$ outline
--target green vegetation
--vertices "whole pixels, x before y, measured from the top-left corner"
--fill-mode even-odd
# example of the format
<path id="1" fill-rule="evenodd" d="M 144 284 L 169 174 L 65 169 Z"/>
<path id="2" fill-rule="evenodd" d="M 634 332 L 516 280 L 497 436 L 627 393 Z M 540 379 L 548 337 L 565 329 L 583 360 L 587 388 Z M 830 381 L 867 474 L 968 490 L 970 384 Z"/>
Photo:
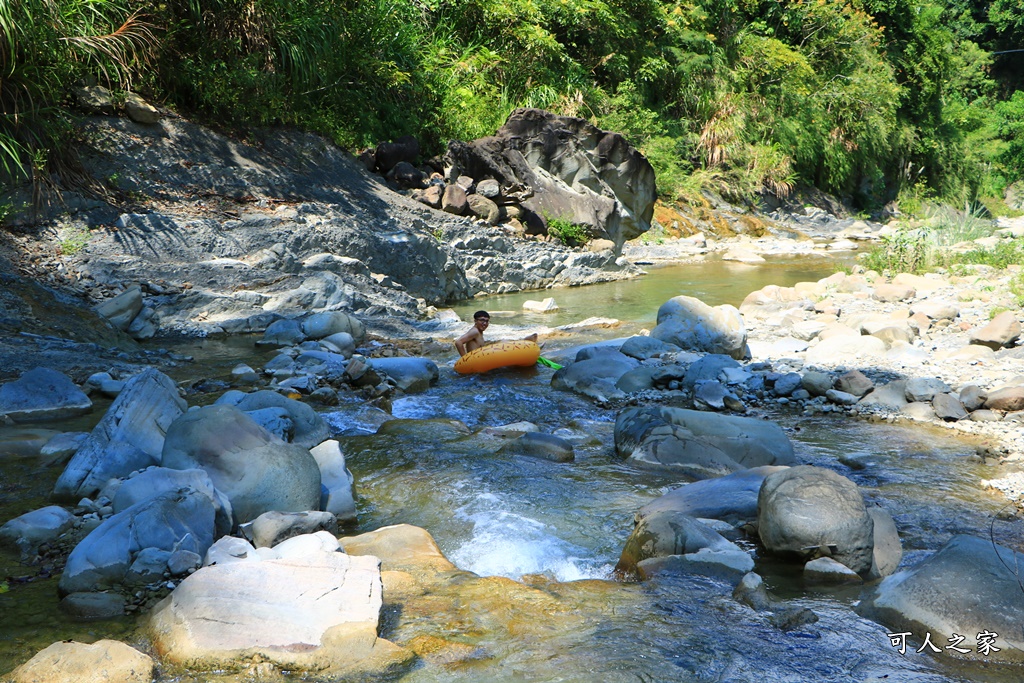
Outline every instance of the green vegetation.
<path id="1" fill-rule="evenodd" d="M 864 260 L 865 268 L 883 273 L 916 273 L 932 265 L 935 253 L 934 244 L 928 231 L 921 228 L 900 227 L 890 235 L 883 237 L 880 245 L 869 252 Z"/>
<path id="2" fill-rule="evenodd" d="M 1019 55 L 994 53 L 1019 47 L 1024 39 L 1024 11 L 1017 0 L 698 0 L 691 3 L 657 0 L 247 0 L 0 0 L 0 175 L 43 182 L 56 170 L 65 180 L 74 165 L 68 94 L 77 83 L 100 83 L 121 96 L 128 87 L 203 122 L 242 131 L 256 126 L 291 125 L 317 131 L 348 147 L 361 147 L 405 134 L 416 135 L 429 153 L 439 152 L 450 138 L 467 139 L 493 133 L 515 107 L 532 106 L 589 119 L 603 128 L 621 131 L 653 161 L 663 199 L 700 206 L 706 189 L 746 202 L 763 190 L 784 196 L 801 183 L 834 193 L 871 212 L 897 197 L 904 215 L 934 201 L 997 206 L 1005 188 L 1024 174 L 1024 71 Z"/>
<path id="3" fill-rule="evenodd" d="M 590 239 L 589 229 L 587 225 L 571 222 L 565 219 L 546 217 L 548 234 L 568 246 L 576 246 L 584 244 Z"/>
<path id="4" fill-rule="evenodd" d="M 88 243 L 90 236 L 89 230 L 83 227 L 82 228 L 66 229 L 59 243 L 60 253 L 64 255 L 72 255 L 81 251 Z"/>
<path id="5" fill-rule="evenodd" d="M 1014 296 L 1016 304 L 1018 308 L 1024 307 L 1024 270 L 1016 274 L 1011 280 L 1009 284 L 1009 290 Z"/>

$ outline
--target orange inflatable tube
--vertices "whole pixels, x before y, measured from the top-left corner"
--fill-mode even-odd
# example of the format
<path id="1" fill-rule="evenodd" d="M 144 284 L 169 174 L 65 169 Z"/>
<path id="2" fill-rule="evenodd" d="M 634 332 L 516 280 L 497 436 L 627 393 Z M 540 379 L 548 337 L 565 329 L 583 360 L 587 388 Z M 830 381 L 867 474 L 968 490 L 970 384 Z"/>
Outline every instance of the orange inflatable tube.
<path id="1" fill-rule="evenodd" d="M 515 366 L 532 366 L 536 363 L 540 355 L 540 348 L 536 342 L 522 340 L 518 341 L 503 341 L 489 344 L 468 353 L 457 361 L 454 366 L 455 371 L 461 374 L 479 373 L 502 367 Z"/>

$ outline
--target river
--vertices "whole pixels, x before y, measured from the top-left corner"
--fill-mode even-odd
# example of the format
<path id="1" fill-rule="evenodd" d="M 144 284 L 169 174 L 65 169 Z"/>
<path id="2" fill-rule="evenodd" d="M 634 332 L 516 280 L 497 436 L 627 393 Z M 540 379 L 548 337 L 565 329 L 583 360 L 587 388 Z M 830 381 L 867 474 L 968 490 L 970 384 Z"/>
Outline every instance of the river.
<path id="1" fill-rule="evenodd" d="M 473 648 L 474 656 L 452 662 L 425 661 L 392 677 L 406 682 L 449 681 L 912 681 L 920 683 L 1021 680 L 1021 669 L 938 659 L 908 649 L 904 656 L 891 646 L 885 627 L 859 617 L 853 610 L 859 590 L 805 589 L 793 568 L 752 553 L 768 587 L 789 605 L 808 608 L 819 620 L 786 632 L 732 598 L 729 586 L 698 576 L 662 578 L 642 583 L 618 583 L 610 573 L 631 530 L 633 512 L 679 484 L 672 476 L 639 470 L 615 457 L 612 436 L 615 414 L 574 395 L 550 389 L 550 370 L 539 368 L 460 377 L 450 368 L 455 354 L 436 359 L 442 372 L 436 388 L 394 401 L 393 416 L 407 421 L 387 435 L 375 434 L 377 420 L 357 401 L 325 411 L 355 475 L 359 509 L 358 532 L 404 522 L 426 528 L 453 563 L 477 574 L 525 581 L 544 609 L 512 602 L 503 613 L 454 617 L 449 613 L 388 615 L 381 635 L 401 643 L 438 635 Z M 800 462 L 832 468 L 858 483 L 869 503 L 881 505 L 893 515 L 904 543 L 904 568 L 918 562 L 958 532 L 990 537 L 1020 550 L 1021 528 L 1014 522 L 994 521 L 1003 501 L 980 490 L 986 467 L 970 456 L 974 448 L 942 431 L 853 421 L 837 416 L 808 417 L 785 411 L 773 416 L 790 433 Z M 802 261 L 779 267 L 710 263 L 654 269 L 642 280 L 487 298 L 455 307 L 463 317 L 476 308 L 511 312 L 500 321 L 511 326 L 558 325 L 594 315 L 623 320 L 617 335 L 652 324 L 659 304 L 677 294 L 695 295 L 712 304 L 740 302 L 745 294 L 764 285 L 820 279 L 833 271 L 831 262 Z M 56 578 L 11 583 L 11 591 L 0 595 L 0 672 L 4 672 L 54 640 L 114 637 L 145 647 L 135 634 L 132 619 L 81 625 L 65 620 L 56 608 Z M 563 464 L 498 453 L 491 442 L 452 426 L 455 419 L 473 431 L 527 419 L 575 444 L 576 462 Z M 9 455 L 1 459 L 0 511 L 5 519 L 42 505 L 59 472 L 28 458 Z M 222 376 L 238 357 L 240 343 L 209 340 L 191 346 L 196 361 L 175 378 Z M 518 313 L 523 300 L 555 296 L 561 311 L 541 317 Z M 3 576 L 38 573 L 38 568 L 18 566 L 12 554 L 1 555 Z M 230 675 L 212 675 L 179 680 L 237 680 Z M 246 347 L 254 363 L 266 358 Z M 860 461 L 856 470 L 842 463 Z"/>

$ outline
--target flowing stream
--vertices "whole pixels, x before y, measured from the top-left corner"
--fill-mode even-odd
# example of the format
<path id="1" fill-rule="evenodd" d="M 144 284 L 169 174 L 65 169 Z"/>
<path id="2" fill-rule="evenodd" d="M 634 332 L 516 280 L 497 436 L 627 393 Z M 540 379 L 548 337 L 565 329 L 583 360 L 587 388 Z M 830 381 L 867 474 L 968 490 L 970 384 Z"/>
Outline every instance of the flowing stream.
<path id="1" fill-rule="evenodd" d="M 526 584 L 498 584 L 508 595 L 481 595 L 474 614 L 453 618 L 449 612 L 386 615 L 382 636 L 402 643 L 438 633 L 473 650 L 474 655 L 449 662 L 425 661 L 393 678 L 402 681 L 917 681 L 1021 681 L 1021 669 L 955 661 L 892 648 L 885 627 L 856 615 L 859 589 L 807 589 L 794 568 L 756 555 L 757 568 L 771 591 L 789 605 L 809 608 L 819 620 L 787 631 L 732 598 L 730 586 L 699 576 L 682 576 L 639 583 L 616 582 L 612 574 L 637 509 L 680 484 L 673 476 L 638 470 L 614 456 L 614 414 L 574 395 L 550 389 L 550 370 L 539 368 L 460 377 L 451 368 L 455 353 L 438 360 L 442 378 L 430 391 L 394 401 L 394 421 L 378 435 L 378 420 L 358 401 L 323 413 L 341 442 L 355 477 L 360 515 L 355 533 L 404 522 L 426 528 L 455 565 L 479 575 L 506 577 Z M 894 517 L 904 543 L 904 568 L 918 562 L 959 532 L 989 538 L 1021 550 L 1019 523 L 996 520 L 1003 500 L 982 491 L 978 481 L 992 475 L 973 455 L 973 446 L 939 430 L 781 412 L 773 417 L 790 433 L 800 462 L 832 468 L 858 483 L 868 501 L 885 507 Z M 782 268 L 703 264 L 656 269 L 640 280 L 565 290 L 494 297 L 457 306 L 464 319 L 475 308 L 518 312 L 500 321 L 514 325 L 557 325 L 591 316 L 615 317 L 627 323 L 614 336 L 653 323 L 658 306 L 673 295 L 690 294 L 711 303 L 739 303 L 745 294 L 768 283 L 784 285 L 830 275 L 832 262 L 801 262 Z M 57 609 L 56 578 L 20 582 L 19 577 L 38 574 L 40 568 L 20 566 L 14 553 L 0 554 L 0 577 L 12 577 L 10 591 L 0 595 L 0 674 L 55 640 L 115 637 L 143 647 L 131 619 L 85 624 L 66 621 Z M 42 505 L 59 472 L 15 452 L 12 429 L 0 435 L 0 522 Z M 526 420 L 575 444 L 574 463 L 557 463 L 500 453 L 498 441 L 478 433 L 481 429 Z M 255 366 L 268 358 L 248 343 L 208 341 L 192 345 L 196 363 L 182 369 L 182 377 L 224 377 L 239 357 Z M 555 296 L 561 312 L 541 318 L 518 314 L 523 300 Z M 85 429 L 103 414 L 101 407 L 88 419 L 58 429 Z"/>

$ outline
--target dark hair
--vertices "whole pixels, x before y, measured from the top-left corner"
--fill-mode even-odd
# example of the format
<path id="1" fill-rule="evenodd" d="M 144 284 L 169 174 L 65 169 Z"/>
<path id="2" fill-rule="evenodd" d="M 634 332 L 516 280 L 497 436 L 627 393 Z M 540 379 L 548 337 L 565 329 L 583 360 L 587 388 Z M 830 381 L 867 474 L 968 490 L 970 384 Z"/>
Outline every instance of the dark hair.
<path id="1" fill-rule="evenodd" d="M 485 318 L 489 320 L 490 316 L 488 312 L 484 310 L 481 310 L 474 313 L 473 316 L 474 320 L 481 318 Z"/>

